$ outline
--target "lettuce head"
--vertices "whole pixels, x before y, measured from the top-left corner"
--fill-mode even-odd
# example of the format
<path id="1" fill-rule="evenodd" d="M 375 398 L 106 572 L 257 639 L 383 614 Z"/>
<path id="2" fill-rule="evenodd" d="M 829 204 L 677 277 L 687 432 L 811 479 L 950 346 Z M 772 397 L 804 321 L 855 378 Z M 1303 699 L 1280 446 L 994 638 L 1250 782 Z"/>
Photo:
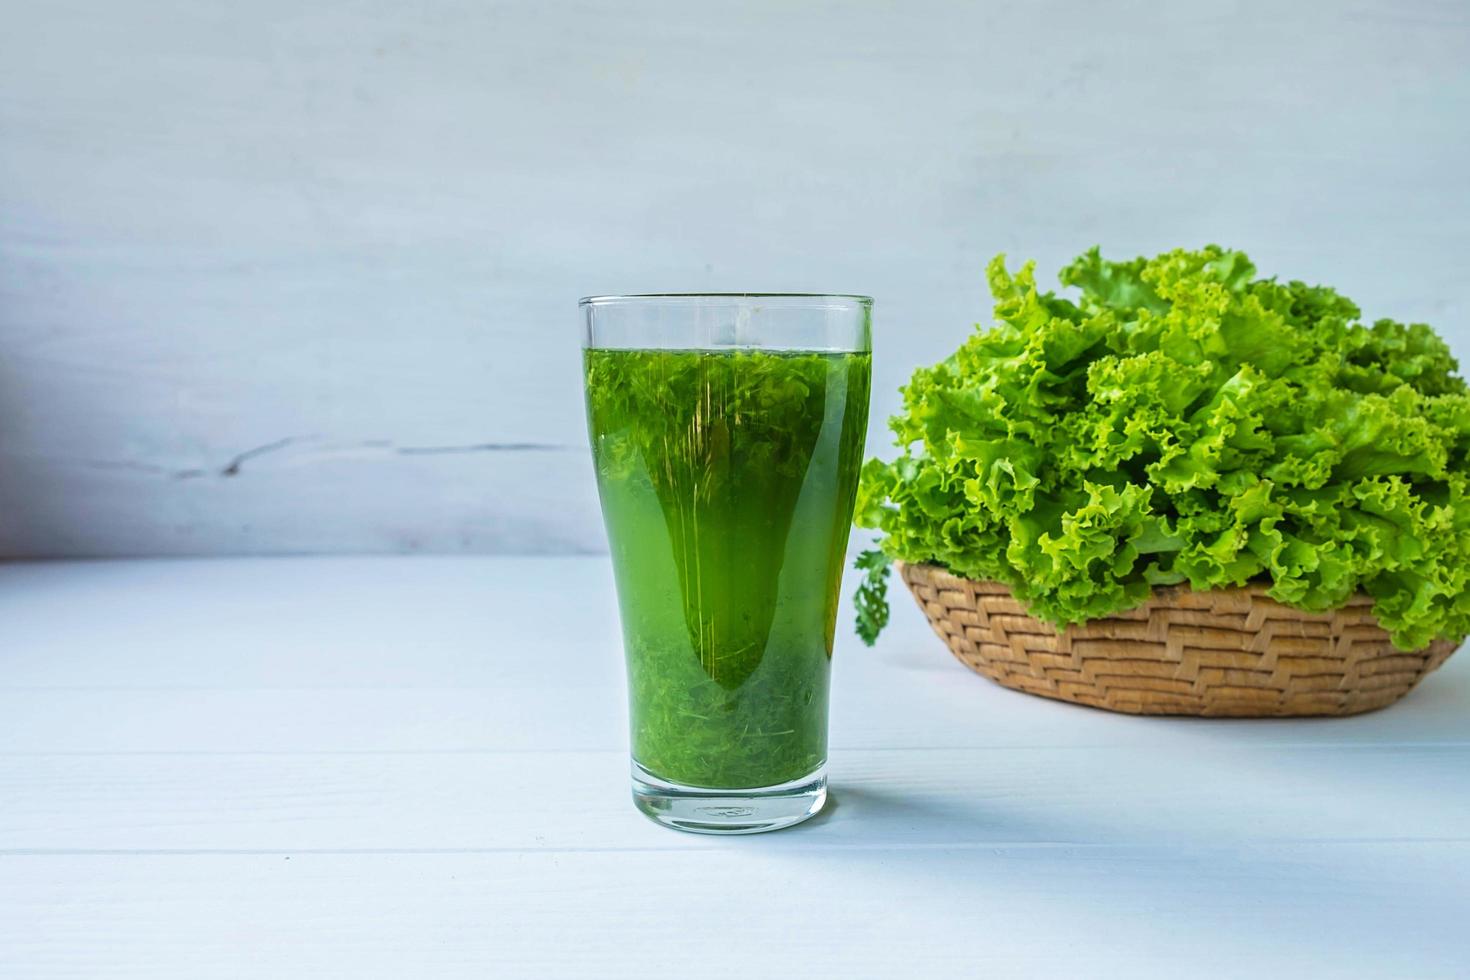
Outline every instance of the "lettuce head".
<path id="1" fill-rule="evenodd" d="M 1060 272 L 1061 283 L 1078 291 L 1070 298 L 1037 289 L 1032 262 L 1011 273 L 1000 256 L 988 268 L 995 323 L 977 330 L 948 360 L 916 371 L 903 390 L 903 411 L 890 420 L 899 452 L 892 461 L 869 460 L 861 476 L 856 523 L 880 532 L 880 552 L 860 558 L 859 631 L 869 642 L 887 616 L 882 590 L 888 559 L 937 564 L 962 577 L 1001 581 L 1038 617 L 1061 626 L 1135 607 L 1158 585 L 1184 583 L 1199 591 L 1259 582 L 1281 603 L 1311 611 L 1330 610 L 1362 591 L 1397 647 L 1408 650 L 1470 631 L 1470 398 L 1447 346 L 1428 325 L 1362 321 L 1358 307 L 1332 289 L 1259 277 L 1246 255 L 1211 246 L 1121 262 L 1107 261 L 1094 248 Z"/>

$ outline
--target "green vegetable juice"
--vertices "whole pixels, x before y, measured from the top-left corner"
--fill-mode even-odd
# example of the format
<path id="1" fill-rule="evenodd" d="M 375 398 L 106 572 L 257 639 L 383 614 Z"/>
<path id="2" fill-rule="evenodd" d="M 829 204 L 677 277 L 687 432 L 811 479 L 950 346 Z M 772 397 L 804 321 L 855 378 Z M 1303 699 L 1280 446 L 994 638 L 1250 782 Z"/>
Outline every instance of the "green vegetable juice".
<path id="1" fill-rule="evenodd" d="M 825 764 L 829 670 L 839 587 L 864 439 L 870 388 L 870 354 L 736 349 L 702 351 L 588 349 L 585 356 L 590 435 L 618 589 L 629 674 L 633 757 L 646 771 L 667 781 L 707 788 L 755 788 L 806 777 Z"/>

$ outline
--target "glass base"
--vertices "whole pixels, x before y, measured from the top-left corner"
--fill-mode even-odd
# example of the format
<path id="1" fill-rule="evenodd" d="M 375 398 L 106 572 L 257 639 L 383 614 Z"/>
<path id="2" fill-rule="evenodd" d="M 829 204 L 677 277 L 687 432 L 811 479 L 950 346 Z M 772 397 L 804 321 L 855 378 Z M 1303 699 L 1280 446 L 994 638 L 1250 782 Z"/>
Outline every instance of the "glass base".
<path id="1" fill-rule="evenodd" d="M 710 834 L 752 834 L 782 829 L 803 822 L 821 810 L 827 798 L 825 766 L 802 778 L 778 785 L 748 789 L 718 789 L 687 786 L 660 779 L 634 762 L 632 766 L 632 791 L 635 804 L 644 814 L 662 825 L 688 832 Z"/>

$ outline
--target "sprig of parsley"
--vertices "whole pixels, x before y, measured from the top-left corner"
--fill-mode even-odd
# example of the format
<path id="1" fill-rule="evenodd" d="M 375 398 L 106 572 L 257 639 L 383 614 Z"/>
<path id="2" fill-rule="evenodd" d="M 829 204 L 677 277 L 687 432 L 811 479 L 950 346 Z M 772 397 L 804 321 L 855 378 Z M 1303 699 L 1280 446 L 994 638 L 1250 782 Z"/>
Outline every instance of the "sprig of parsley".
<path id="1" fill-rule="evenodd" d="M 866 645 L 872 646 L 881 631 L 889 621 L 890 610 L 887 598 L 887 589 L 891 568 L 891 559 L 880 550 L 866 550 L 857 557 L 854 564 L 857 569 L 864 573 L 854 597 L 856 612 L 856 632 Z"/>

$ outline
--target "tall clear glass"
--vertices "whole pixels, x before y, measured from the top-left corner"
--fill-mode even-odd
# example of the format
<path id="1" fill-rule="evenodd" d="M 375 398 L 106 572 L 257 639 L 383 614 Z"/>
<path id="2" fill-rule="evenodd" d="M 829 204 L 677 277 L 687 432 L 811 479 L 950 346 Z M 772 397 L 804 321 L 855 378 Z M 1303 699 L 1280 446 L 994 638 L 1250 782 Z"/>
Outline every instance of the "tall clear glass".
<path id="1" fill-rule="evenodd" d="M 771 294 L 672 294 L 583 298 L 585 383 L 591 443 L 619 598 L 629 684 L 633 796 L 641 811 L 667 826 L 704 833 L 751 833 L 787 827 L 815 814 L 825 804 L 829 675 L 837 606 L 868 414 L 871 364 L 871 299 L 862 296 Z"/>

